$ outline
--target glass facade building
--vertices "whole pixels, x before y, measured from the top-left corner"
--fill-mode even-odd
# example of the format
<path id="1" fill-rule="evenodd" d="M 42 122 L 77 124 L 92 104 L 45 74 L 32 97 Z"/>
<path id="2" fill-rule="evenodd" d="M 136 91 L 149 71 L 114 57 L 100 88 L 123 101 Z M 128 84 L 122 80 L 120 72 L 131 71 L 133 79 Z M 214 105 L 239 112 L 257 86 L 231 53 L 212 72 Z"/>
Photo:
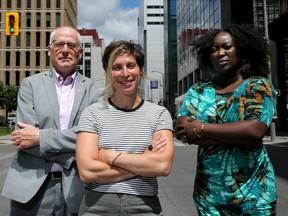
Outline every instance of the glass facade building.
<path id="1" fill-rule="evenodd" d="M 176 20 L 176 0 L 168 0 L 164 2 L 164 69 L 165 73 L 164 82 L 164 105 L 170 112 L 173 119 L 176 114 L 175 104 L 174 102 L 177 95 L 177 43 Z"/>
<path id="2" fill-rule="evenodd" d="M 287 55 L 288 51 L 288 30 L 287 26 L 288 20 L 288 5 L 287 0 L 266 0 L 266 7 L 264 10 L 263 0 L 244 0 L 240 1 L 234 0 L 177 0 L 176 6 L 177 16 L 177 46 L 178 64 L 177 68 L 178 72 L 178 95 L 175 100 L 176 107 L 176 111 L 180 108 L 184 95 L 192 84 L 197 82 L 207 76 L 204 71 L 199 71 L 196 61 L 191 54 L 191 48 L 189 44 L 194 38 L 214 28 L 222 28 L 231 23 L 248 23 L 253 24 L 261 29 L 269 32 L 267 40 L 270 43 L 271 55 L 270 61 L 271 65 L 271 78 L 274 85 L 281 93 L 277 99 L 277 114 L 278 118 L 277 123 L 278 130 L 288 131 L 288 82 Z M 267 16 L 263 15 L 265 10 Z M 267 22 L 264 18 L 267 17 Z"/>

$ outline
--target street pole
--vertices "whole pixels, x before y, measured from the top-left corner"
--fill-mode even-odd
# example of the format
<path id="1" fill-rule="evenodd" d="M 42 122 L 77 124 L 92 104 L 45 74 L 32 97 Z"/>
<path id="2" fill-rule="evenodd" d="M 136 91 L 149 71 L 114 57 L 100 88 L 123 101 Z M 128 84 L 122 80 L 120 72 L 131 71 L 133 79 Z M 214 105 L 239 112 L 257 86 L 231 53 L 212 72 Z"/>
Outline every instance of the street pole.
<path id="1" fill-rule="evenodd" d="M 265 39 L 268 45 L 269 45 L 269 39 L 268 24 L 267 11 L 266 0 L 263 0 L 263 15 L 264 23 Z M 277 116 L 274 116 L 270 126 L 270 134 L 272 143 L 274 140 L 275 142 L 276 136 L 276 132 L 275 121 L 277 118 Z M 270 73 L 269 75 L 269 79 L 272 83 L 272 75 L 270 57 L 269 55 L 269 63 L 268 61 Z"/>

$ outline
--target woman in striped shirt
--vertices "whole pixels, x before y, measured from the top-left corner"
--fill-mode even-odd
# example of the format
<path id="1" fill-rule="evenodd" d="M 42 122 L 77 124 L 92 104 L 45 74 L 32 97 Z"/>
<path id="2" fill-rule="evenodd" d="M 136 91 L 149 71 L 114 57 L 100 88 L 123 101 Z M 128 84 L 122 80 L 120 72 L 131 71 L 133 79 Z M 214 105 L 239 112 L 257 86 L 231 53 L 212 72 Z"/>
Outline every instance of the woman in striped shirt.
<path id="1" fill-rule="evenodd" d="M 86 183 L 86 188 L 80 209 L 79 215 L 142 215 L 161 215 L 162 209 L 158 197 L 158 189 L 157 176 L 169 176 L 174 153 L 172 120 L 170 114 L 165 107 L 143 100 L 139 92 L 139 86 L 144 77 L 143 67 L 144 63 L 144 56 L 141 46 L 132 42 L 124 41 L 111 42 L 106 48 L 102 59 L 103 67 L 106 73 L 106 89 L 102 100 L 88 107 L 83 112 L 80 119 L 76 153 L 77 163 L 81 180 Z"/>

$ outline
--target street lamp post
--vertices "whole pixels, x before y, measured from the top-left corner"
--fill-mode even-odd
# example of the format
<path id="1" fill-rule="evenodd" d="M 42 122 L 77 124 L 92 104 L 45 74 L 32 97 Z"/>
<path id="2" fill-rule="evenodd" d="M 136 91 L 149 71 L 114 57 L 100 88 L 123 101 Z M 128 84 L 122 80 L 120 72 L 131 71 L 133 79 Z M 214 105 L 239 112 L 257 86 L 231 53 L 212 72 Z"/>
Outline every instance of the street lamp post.
<path id="1" fill-rule="evenodd" d="M 160 98 L 159 96 L 159 100 L 160 99 L 163 106 L 164 104 L 164 73 L 156 70 L 152 70 L 151 72 L 153 72 L 161 74 L 161 80 L 162 86 L 161 84 L 162 91 L 162 95 L 160 92 L 160 86 L 159 89 L 159 95 L 160 97 L 161 94 L 162 101 Z"/>

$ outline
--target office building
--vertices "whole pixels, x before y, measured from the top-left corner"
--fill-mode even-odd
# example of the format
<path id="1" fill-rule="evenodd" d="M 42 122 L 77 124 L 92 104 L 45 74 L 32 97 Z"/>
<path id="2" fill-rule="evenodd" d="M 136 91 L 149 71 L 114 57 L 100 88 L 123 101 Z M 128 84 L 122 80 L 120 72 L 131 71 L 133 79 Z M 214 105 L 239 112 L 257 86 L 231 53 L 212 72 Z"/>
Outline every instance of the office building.
<path id="1" fill-rule="evenodd" d="M 0 80 L 6 85 L 15 85 L 19 86 L 23 78 L 24 78 L 48 69 L 50 65 L 50 60 L 47 54 L 47 47 L 49 43 L 50 34 L 56 27 L 65 26 L 71 26 L 77 29 L 77 0 L 64 1 L 60 0 L 0 0 L 0 18 L 1 22 L 0 39 Z M 19 36 L 6 36 L 5 31 L 5 16 L 6 12 L 19 12 Z"/>
<path id="2" fill-rule="evenodd" d="M 273 84 L 276 83 L 276 88 L 278 89 L 277 104 L 276 122 L 278 130 L 288 132 L 288 30 L 287 26 L 288 20 L 288 0 L 277 0 L 272 1 L 278 8 L 278 10 L 274 10 L 275 14 L 271 16 L 276 18 L 275 20 L 268 21 L 268 28 L 270 43 L 273 42 L 273 49 L 271 61 L 272 69 L 272 78 Z M 266 4 L 268 8 L 271 8 L 270 5 Z M 268 18 L 271 17 L 269 12 Z"/>
<path id="3" fill-rule="evenodd" d="M 176 0 L 168 0 L 164 2 L 164 72 L 165 70 L 163 87 L 164 91 L 164 106 L 170 111 L 172 118 L 176 117 L 175 97 L 177 96 L 177 43 L 176 20 Z"/>
<path id="4" fill-rule="evenodd" d="M 102 60 L 102 54 L 104 50 L 104 40 L 101 38 L 99 38 L 99 35 L 96 29 L 77 29 L 80 34 L 82 39 L 82 43 L 83 53 L 82 58 L 78 65 L 78 70 L 79 72 L 87 77 L 91 78 L 96 84 L 98 88 L 102 88 L 102 90 L 105 86 L 105 80 L 106 76 L 103 68 L 101 58 Z"/>
<path id="5" fill-rule="evenodd" d="M 214 28 L 221 28 L 231 23 L 251 23 L 265 31 L 269 31 L 267 42 L 269 41 L 271 52 L 271 76 L 270 78 L 280 94 L 277 98 L 277 126 L 279 130 L 287 131 L 288 127 L 287 123 L 288 107 L 287 103 L 288 99 L 287 89 L 288 85 L 287 55 L 288 33 L 286 25 L 288 20 L 287 11 L 288 5 L 286 0 L 266 0 L 266 15 L 264 12 L 263 0 L 246 0 L 242 1 L 232 0 L 219 0 L 215 1 L 195 0 L 177 0 L 177 34 L 178 40 L 177 44 L 178 58 L 178 96 L 175 100 L 176 110 L 179 110 L 186 92 L 191 85 L 207 77 L 206 73 L 199 70 L 196 61 L 191 54 L 191 48 L 189 44 L 194 38 Z"/>
<path id="6" fill-rule="evenodd" d="M 157 104 L 163 104 L 164 99 L 163 96 L 163 89 L 165 73 L 164 68 L 164 29 L 163 6 L 163 0 L 141 0 L 139 9 L 138 24 L 138 39 L 141 45 L 144 49 L 145 55 L 145 65 L 144 71 L 147 77 L 146 82 L 142 84 L 144 89 L 144 98 Z"/>
<path id="7" fill-rule="evenodd" d="M 77 24 L 77 0 L 66 1 L 56 0 L 48 0 L 44 1 L 40 0 L 0 0 L 0 22 L 1 26 L 0 31 L 0 81 L 4 83 L 4 85 L 14 85 L 19 86 L 24 78 L 41 72 L 48 69 L 50 66 L 50 59 L 48 55 L 47 47 L 49 43 L 50 34 L 56 27 L 65 26 L 71 26 L 76 28 Z M 19 16 L 18 15 L 19 27 L 18 29 L 19 35 L 6 36 L 6 12 L 17 12 Z M 5 111 L 1 110 L 0 114 L 4 115 Z"/>
<path id="8" fill-rule="evenodd" d="M 189 44 L 193 39 L 205 33 L 211 29 L 221 28 L 231 23 L 238 23 L 242 22 L 247 23 L 252 23 L 253 19 L 253 12 L 252 8 L 253 2 L 249 0 L 245 0 L 240 2 L 235 0 L 230 1 L 226 0 L 211 1 L 201 0 L 177 0 L 177 34 L 178 40 L 177 44 L 178 56 L 178 98 L 176 99 L 176 103 L 178 110 L 184 95 L 192 84 L 208 76 L 203 71 L 199 71 L 196 61 L 191 52 L 191 48 Z M 245 9 L 245 16 L 243 16 L 243 12 Z"/>

